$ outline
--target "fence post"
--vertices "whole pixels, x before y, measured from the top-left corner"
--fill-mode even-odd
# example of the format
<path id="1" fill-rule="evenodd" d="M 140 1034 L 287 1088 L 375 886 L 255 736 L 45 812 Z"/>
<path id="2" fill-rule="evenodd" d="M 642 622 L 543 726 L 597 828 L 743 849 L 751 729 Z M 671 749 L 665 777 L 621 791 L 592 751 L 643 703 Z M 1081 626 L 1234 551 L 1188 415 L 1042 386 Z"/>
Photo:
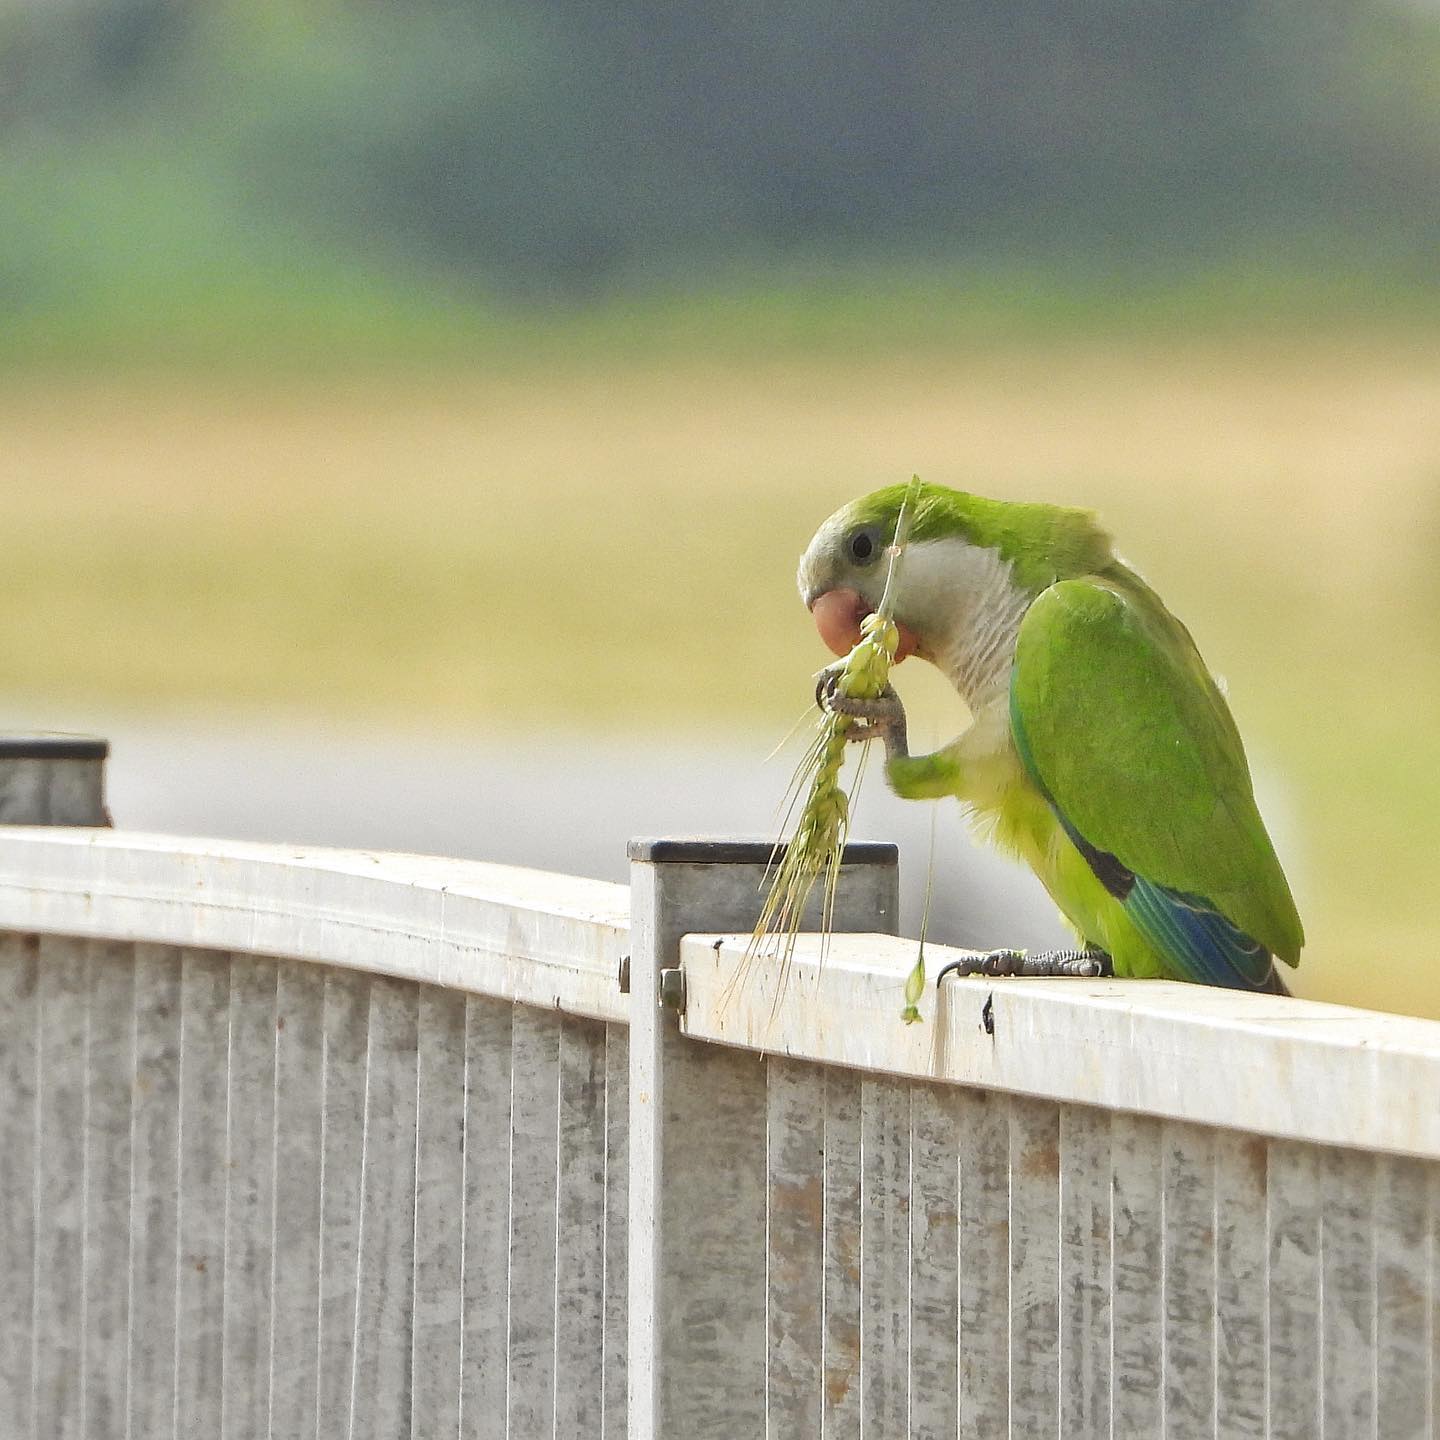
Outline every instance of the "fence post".
<path id="1" fill-rule="evenodd" d="M 697 932 L 745 932 L 755 923 L 771 847 L 768 842 L 649 839 L 631 841 L 629 1336 L 629 1434 L 632 1440 L 722 1440 L 764 1435 L 766 1356 L 766 1075 L 763 1060 L 752 1053 L 688 1041 L 678 1031 L 684 984 L 678 958 L 680 937 Z M 846 847 L 833 917 L 835 930 L 895 933 L 898 919 L 898 860 L 894 845 L 863 843 Z"/>
<path id="2" fill-rule="evenodd" d="M 93 737 L 38 733 L 0 737 L 0 824 L 55 826 L 107 826 L 111 823 L 104 800 L 105 764 L 109 750 L 108 741 Z"/>

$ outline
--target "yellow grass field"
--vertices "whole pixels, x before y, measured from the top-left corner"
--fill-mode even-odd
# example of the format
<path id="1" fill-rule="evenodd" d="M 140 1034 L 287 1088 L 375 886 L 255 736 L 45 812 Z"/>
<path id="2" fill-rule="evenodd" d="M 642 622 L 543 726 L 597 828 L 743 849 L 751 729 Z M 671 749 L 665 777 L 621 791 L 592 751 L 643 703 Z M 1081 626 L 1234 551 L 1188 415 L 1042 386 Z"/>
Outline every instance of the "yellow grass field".
<path id="1" fill-rule="evenodd" d="M 60 698 L 162 710 L 277 710 L 363 716 L 427 729 L 544 728 L 583 735 L 595 729 L 778 738 L 806 704 L 819 649 L 793 591 L 794 560 L 817 520 L 855 493 L 911 474 L 992 494 L 1091 505 L 1104 513 L 1126 554 L 1184 618 L 1228 690 L 1257 767 L 1276 782 L 1295 837 L 1284 847 L 1311 941 L 1296 987 L 1304 994 L 1440 1016 L 1440 335 L 1376 332 L 1047 341 L 968 352 L 629 362 L 606 374 L 582 366 L 318 380 L 8 378 L 0 400 L 6 526 L 0 569 L 0 675 L 17 725 Z M 934 684 L 919 684 L 920 734 L 959 725 L 960 714 Z"/>

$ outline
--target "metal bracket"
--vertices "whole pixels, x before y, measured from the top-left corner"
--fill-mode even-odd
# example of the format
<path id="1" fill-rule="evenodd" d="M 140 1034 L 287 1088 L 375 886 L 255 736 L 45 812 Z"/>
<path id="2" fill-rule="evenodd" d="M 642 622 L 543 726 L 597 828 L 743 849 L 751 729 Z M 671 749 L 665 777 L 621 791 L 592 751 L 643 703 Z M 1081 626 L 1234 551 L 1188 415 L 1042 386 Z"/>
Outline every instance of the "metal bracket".
<path id="1" fill-rule="evenodd" d="M 678 967 L 662 969 L 659 975 L 659 995 L 661 1003 L 664 1007 L 683 1016 L 686 1008 L 686 985 L 684 970 Z"/>

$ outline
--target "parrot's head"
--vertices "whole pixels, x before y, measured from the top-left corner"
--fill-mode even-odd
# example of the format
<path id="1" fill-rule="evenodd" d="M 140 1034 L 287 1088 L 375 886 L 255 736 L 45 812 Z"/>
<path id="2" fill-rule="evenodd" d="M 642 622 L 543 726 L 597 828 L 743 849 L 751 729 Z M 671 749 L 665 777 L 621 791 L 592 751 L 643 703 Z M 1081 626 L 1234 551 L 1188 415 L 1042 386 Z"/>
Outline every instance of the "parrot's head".
<path id="1" fill-rule="evenodd" d="M 823 640 L 835 654 L 845 655 L 861 637 L 861 621 L 879 607 L 885 588 L 898 521 L 908 493 L 913 506 L 906 550 L 895 577 L 891 614 L 900 636 L 896 662 L 911 654 L 941 664 L 1003 617 L 1019 616 L 1037 594 L 1058 579 L 1099 570 L 1112 559 L 1109 539 L 1090 512 L 1049 505 L 996 501 L 931 484 L 900 484 L 871 493 L 838 510 L 821 525 L 800 560 L 797 579 L 802 599 L 810 610 Z"/>

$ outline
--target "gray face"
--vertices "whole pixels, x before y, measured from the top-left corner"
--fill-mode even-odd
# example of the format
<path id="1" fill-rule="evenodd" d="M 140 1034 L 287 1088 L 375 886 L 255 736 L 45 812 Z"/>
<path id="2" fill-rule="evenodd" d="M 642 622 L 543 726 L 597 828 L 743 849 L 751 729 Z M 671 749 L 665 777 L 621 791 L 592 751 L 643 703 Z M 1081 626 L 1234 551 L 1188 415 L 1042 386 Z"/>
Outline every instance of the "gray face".
<path id="1" fill-rule="evenodd" d="M 827 519 L 800 559 L 797 581 L 802 599 L 809 609 L 821 594 L 835 590 L 853 590 L 862 596 L 871 611 L 877 607 L 884 589 L 887 569 L 886 549 L 889 533 L 881 525 L 860 523 L 845 509 Z"/>

